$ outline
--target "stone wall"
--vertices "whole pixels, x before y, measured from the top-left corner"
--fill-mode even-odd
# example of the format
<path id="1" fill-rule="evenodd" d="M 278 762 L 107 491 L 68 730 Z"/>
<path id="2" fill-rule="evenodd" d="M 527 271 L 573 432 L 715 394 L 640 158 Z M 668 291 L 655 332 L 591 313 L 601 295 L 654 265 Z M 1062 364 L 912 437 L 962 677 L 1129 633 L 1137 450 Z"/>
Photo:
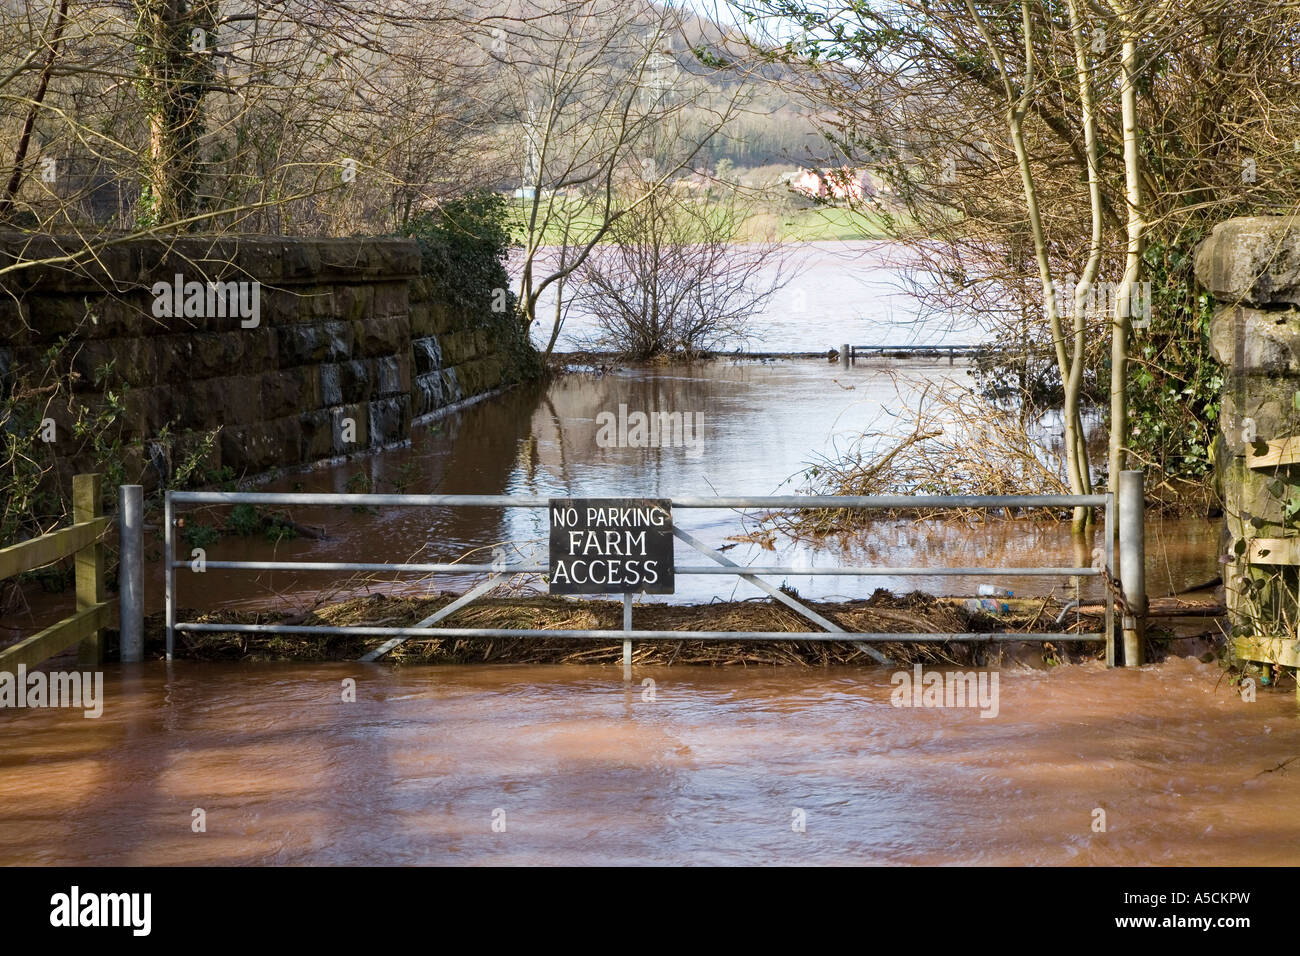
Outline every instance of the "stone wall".
<path id="1" fill-rule="evenodd" d="M 0 236 L 0 270 L 14 261 L 82 256 L 79 262 L 57 261 L 0 275 L 0 388 L 40 388 L 51 348 L 69 336 L 54 365 L 72 376 L 72 402 L 64 395 L 42 405 L 42 414 L 53 419 L 58 440 L 49 446 L 63 475 L 85 466 L 91 452 L 76 434 L 76 420 L 103 412 L 106 388 L 119 397 L 125 409 L 116 417 L 129 479 L 152 485 L 214 430 L 220 428 L 202 467 L 240 477 L 374 448 L 409 439 L 412 420 L 505 384 L 511 372 L 500 321 L 437 301 L 431 280 L 418 274 L 420 258 L 414 241 L 386 239 L 303 240 L 274 238 L 133 240 L 106 247 L 90 260 L 75 242 Z M 244 283 L 245 303 L 251 303 L 256 285 L 256 317 L 232 298 L 196 299 L 189 315 L 165 315 L 176 296 L 160 307 L 155 283 L 175 283 L 178 274 L 184 283 Z M 182 284 L 181 310 L 189 296 Z"/>
<path id="2" fill-rule="evenodd" d="M 1211 350 L 1224 369 L 1220 426 L 1215 449 L 1216 476 L 1224 502 L 1225 518 L 1223 553 L 1232 559 L 1223 565 L 1226 599 L 1238 634 L 1235 650 L 1243 658 L 1296 666 L 1300 661 L 1295 649 L 1296 596 L 1300 559 L 1295 547 L 1300 538 L 1300 442 L 1292 449 L 1284 440 L 1300 434 L 1300 227 L 1281 217 L 1243 217 L 1218 224 L 1196 252 L 1196 279 L 1217 301 L 1211 325 Z"/>

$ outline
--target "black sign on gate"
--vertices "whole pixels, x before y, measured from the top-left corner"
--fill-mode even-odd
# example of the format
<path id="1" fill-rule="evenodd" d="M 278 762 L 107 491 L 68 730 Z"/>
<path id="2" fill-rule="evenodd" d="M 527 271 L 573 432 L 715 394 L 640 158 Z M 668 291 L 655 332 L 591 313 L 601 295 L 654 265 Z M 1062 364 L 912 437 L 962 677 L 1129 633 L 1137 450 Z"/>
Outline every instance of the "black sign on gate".
<path id="1" fill-rule="evenodd" d="M 549 500 L 549 594 L 673 593 L 675 587 L 671 503 L 669 499 L 558 498 Z"/>

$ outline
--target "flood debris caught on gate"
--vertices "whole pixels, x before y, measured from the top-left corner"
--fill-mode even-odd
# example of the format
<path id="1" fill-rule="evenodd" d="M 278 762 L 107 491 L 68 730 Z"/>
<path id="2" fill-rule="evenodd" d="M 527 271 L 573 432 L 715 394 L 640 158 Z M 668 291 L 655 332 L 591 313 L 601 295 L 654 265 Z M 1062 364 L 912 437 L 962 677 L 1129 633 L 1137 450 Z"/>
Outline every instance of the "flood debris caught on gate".
<path id="1" fill-rule="evenodd" d="M 1076 609 L 1056 599 L 1018 599 L 1008 602 L 1008 611 L 995 616 L 968 608 L 962 599 L 937 597 L 920 592 L 897 596 L 881 588 L 868 599 L 807 604 L 848 631 L 1006 632 L 990 643 L 882 643 L 875 646 L 897 662 L 988 664 L 1015 661 L 1035 666 L 1098 659 L 1101 650 L 1095 642 L 1071 641 L 1072 631 L 1093 629 L 1103 610 L 1100 605 Z M 460 637 L 410 639 L 384 659 L 399 663 L 546 663 L 615 664 L 621 660 L 621 603 L 613 600 L 573 600 L 539 595 L 481 599 L 444 620 L 448 626 L 513 629 L 610 629 L 609 641 L 556 638 Z M 689 605 L 650 603 L 637 605 L 637 617 L 644 627 L 655 629 L 737 631 L 736 640 L 638 641 L 633 659 L 639 665 L 872 665 L 876 663 L 850 641 L 807 640 L 759 641 L 743 639 L 746 630 L 808 632 L 808 622 L 794 611 L 767 598 Z M 185 633 L 177 644 L 177 657 L 194 660 L 354 660 L 382 640 L 350 635 L 258 634 L 214 631 Z M 458 596 L 445 592 L 425 599 L 375 594 L 322 607 L 307 615 L 278 612 L 215 611 L 193 618 L 204 623 L 296 623 L 327 626 L 374 625 L 409 626 L 449 605 Z M 1196 640 L 1195 657 L 1214 645 L 1214 607 L 1182 601 L 1186 606 L 1163 608 L 1170 615 L 1187 615 L 1200 623 L 1181 638 Z M 162 618 L 156 615 L 146 623 L 147 654 L 161 656 L 165 645 Z M 1059 641 L 1017 643 L 1015 631 L 1059 631 Z"/>

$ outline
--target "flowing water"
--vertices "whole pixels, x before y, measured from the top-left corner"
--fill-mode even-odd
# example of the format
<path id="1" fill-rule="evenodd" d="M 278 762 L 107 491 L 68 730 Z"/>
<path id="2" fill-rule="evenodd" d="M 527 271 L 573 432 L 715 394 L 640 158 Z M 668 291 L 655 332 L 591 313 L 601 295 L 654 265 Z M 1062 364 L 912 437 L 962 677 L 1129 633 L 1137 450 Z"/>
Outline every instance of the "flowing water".
<path id="1" fill-rule="evenodd" d="M 266 490 L 336 492 L 355 490 L 557 496 L 789 495 L 802 487 L 801 470 L 847 446 L 864 431 L 894 429 L 899 407 L 923 386 L 965 377 L 961 365 L 870 362 L 847 369 L 819 360 L 719 362 L 667 369 L 625 369 L 602 375 L 576 374 L 543 388 L 520 388 L 417 430 L 411 447 L 276 480 Z M 996 520 L 973 523 L 893 517 L 864 530 L 816 542 L 778 535 L 765 546 L 738 539 L 760 529 L 754 519 L 735 512 L 676 509 L 674 521 L 711 547 L 730 546 L 726 556 L 739 563 L 796 566 L 1077 566 L 1091 561 L 1077 552 L 1066 522 Z M 302 537 L 271 544 L 262 536 L 227 535 L 205 547 L 208 560 L 417 562 L 456 561 L 490 564 L 497 546 L 513 561 L 546 564 L 544 509 L 386 509 L 380 512 L 342 507 L 294 507 L 296 521 L 326 529 L 323 541 Z M 202 610 L 280 606 L 300 611 L 317 601 L 377 590 L 413 592 L 465 589 L 478 577 L 290 572 L 209 571 L 200 576 L 183 569 L 177 573 L 178 607 Z M 1148 589 L 1156 597 L 1204 582 L 1215 575 L 1220 522 L 1201 518 L 1154 518 L 1148 525 Z M 702 417 L 696 447 L 599 447 L 597 417 L 617 413 L 621 404 L 631 411 L 672 410 Z M 876 588 L 971 596 L 988 578 L 931 576 L 833 576 L 792 573 L 779 578 L 807 597 L 866 597 Z M 678 576 L 676 594 L 658 599 L 680 602 L 759 596 L 753 585 L 716 576 Z M 994 583 L 1021 596 L 1075 596 L 1070 579 L 1036 577 L 994 578 Z M 146 598 L 149 611 L 162 609 L 161 541 L 156 535 L 148 547 Z M 186 509 L 186 523 L 222 526 L 230 512 L 225 509 Z M 698 566 L 710 561 L 678 542 L 677 561 Z M 66 597 L 41 605 L 51 620 L 65 613 Z M 1095 580 L 1084 578 L 1083 598 L 1100 597 Z M 180 555 L 189 556 L 192 542 L 181 541 Z"/>
<path id="2" fill-rule="evenodd" d="M 1291 693 L 1265 692 L 1248 704 L 1231 691 L 1215 666 L 1180 659 L 1128 672 L 1091 665 L 1000 672 L 998 716 L 984 719 L 977 710 L 892 707 L 889 669 L 647 668 L 626 685 L 616 669 L 578 666 L 434 667 L 155 664 L 108 668 L 105 713 L 97 720 L 64 710 L 10 712 L 0 723 L 0 863 L 86 864 L 776 864 L 1295 864 L 1300 861 L 1300 727 Z M 357 681 L 356 703 L 341 702 L 342 680 Z M 192 832 L 195 808 L 205 811 L 206 833 Z M 791 828 L 802 810 L 805 833 Z"/>
<path id="3" fill-rule="evenodd" d="M 521 387 L 414 430 L 411 446 L 272 481 L 266 491 L 353 491 L 600 496 L 763 495 L 794 493 L 803 487 L 802 471 L 850 446 L 862 433 L 896 433 L 908 427 L 907 413 L 922 389 L 965 387 L 971 380 L 962 363 L 875 360 L 846 367 L 819 360 L 718 361 L 683 367 L 627 369 L 562 377 L 546 387 Z M 728 557 L 742 564 L 920 566 L 1072 566 L 1089 562 L 1086 547 L 1079 553 L 1065 523 L 996 520 L 972 525 L 907 519 L 881 521 L 869 530 L 814 543 L 777 535 L 764 545 L 743 539 L 758 529 L 753 520 L 735 512 L 677 510 L 674 521 L 712 547 L 729 546 Z M 792 247 L 792 280 L 756 321 L 756 348 L 806 350 L 846 341 L 977 342 L 984 333 L 941 319 L 918 320 L 902 293 L 906 273 L 899 250 L 886 243 L 804 243 Z M 294 520 L 326 529 L 326 539 L 299 538 L 270 544 L 261 536 L 224 535 L 217 543 L 202 542 L 209 560 L 261 560 L 491 563 L 495 547 L 514 560 L 545 564 L 543 510 L 463 509 L 391 509 L 378 513 L 341 508 L 293 508 Z M 307 572 L 208 572 L 201 577 L 182 571 L 178 577 L 179 606 L 204 610 L 280 606 L 302 611 L 314 602 L 374 590 L 462 590 L 475 579 Z M 1148 591 L 1158 596 L 1205 582 L 1217 573 L 1218 520 L 1153 518 L 1148 529 Z M 864 597 L 877 588 L 971 595 L 986 578 L 873 576 L 843 577 L 791 573 L 784 581 L 808 597 Z M 599 421 L 622 412 L 677 412 L 693 425 L 689 441 L 663 447 L 602 447 Z M 674 602 L 757 596 L 755 587 L 718 576 L 679 577 Z M 7 614 L 0 637 L 27 633 L 66 614 L 71 596 L 37 596 L 30 613 Z M 1023 596 L 1076 594 L 1072 582 L 1058 578 L 1007 578 L 993 583 Z M 150 612 L 162 609 L 161 536 L 147 542 L 146 603 Z M 186 522 L 223 527 L 230 510 L 189 512 Z M 687 564 L 709 563 L 679 543 L 676 557 Z M 577 314 L 568 328 L 576 335 L 591 324 Z M 1083 598 L 1099 597 L 1094 580 L 1084 579 Z M 186 557 L 199 539 L 180 540 L 178 551 Z M 890 441 L 875 437 L 867 445 L 882 450 Z"/>
<path id="4" fill-rule="evenodd" d="M 1300 861 L 1300 727 L 1292 694 L 1265 689 L 1254 704 L 1240 700 L 1214 665 L 1178 658 L 1131 672 L 1091 665 L 1001 670 L 996 718 L 971 708 L 895 708 L 889 668 L 645 668 L 625 684 L 613 667 L 155 664 L 106 667 L 105 708 L 98 720 L 65 709 L 0 712 L 0 863 L 909 863 L 954 864 L 1295 863 Z M 965 375 L 962 365 L 866 362 L 847 369 L 821 361 L 747 361 L 573 375 L 541 387 L 519 388 L 416 430 L 410 447 L 275 480 L 269 490 L 648 496 L 792 493 L 800 471 L 869 431 L 892 430 L 919 389 Z M 1070 565 L 1079 562 L 1066 525 L 1005 519 L 972 525 L 895 518 L 818 545 L 777 536 L 770 549 L 735 539 L 756 528 L 738 513 L 678 510 L 675 521 L 740 563 L 920 565 Z M 324 540 L 225 537 L 208 547 L 208 559 L 291 559 L 321 561 L 490 560 L 494 546 L 527 556 L 545 534 L 538 511 L 292 509 L 296 521 L 326 527 Z M 179 571 L 181 608 L 293 606 L 369 590 L 463 589 L 465 579 Z M 1157 596 L 1215 575 L 1219 521 L 1155 518 L 1148 525 L 1148 587 Z M 647 449 L 598 443 L 598 417 L 620 407 L 703 416 L 697 443 Z M 790 576 L 803 595 L 863 597 L 879 586 L 969 595 L 983 579 Z M 812 328 L 788 321 L 763 345 L 805 351 L 862 339 L 848 310 Z M 679 576 L 677 602 L 758 594 L 748 584 Z M 67 594 L 3 622 L 18 631 L 67 612 Z M 1023 577 L 996 582 L 1024 594 L 1071 594 L 1068 581 Z M 161 546 L 151 538 L 146 593 L 149 610 L 161 608 Z M 812 287 L 836 301 L 853 301 L 853 276 L 816 277 Z M 188 522 L 223 524 L 229 511 L 192 510 Z M 192 832 L 195 809 L 206 813 L 206 833 Z M 356 702 L 341 700 L 347 678 L 356 680 Z M 678 561 L 706 563 L 680 548 Z"/>

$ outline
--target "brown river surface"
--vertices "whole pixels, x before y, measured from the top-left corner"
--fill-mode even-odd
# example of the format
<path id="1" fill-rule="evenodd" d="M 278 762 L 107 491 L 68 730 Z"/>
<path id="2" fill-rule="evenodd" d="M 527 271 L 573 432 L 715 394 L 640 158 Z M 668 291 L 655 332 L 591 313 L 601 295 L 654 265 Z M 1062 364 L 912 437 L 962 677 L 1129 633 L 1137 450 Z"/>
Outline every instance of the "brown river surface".
<path id="1" fill-rule="evenodd" d="M 521 387 L 415 429 L 410 446 L 275 479 L 261 487 L 268 491 L 500 494 L 546 496 L 792 495 L 805 487 L 801 474 L 809 465 L 844 450 L 863 432 L 895 432 L 902 407 L 924 387 L 969 384 L 962 364 L 872 360 L 845 369 L 823 360 L 721 361 L 668 369 L 634 368 L 564 377 L 545 387 Z M 813 542 L 777 535 L 768 549 L 740 539 L 759 529 L 752 512 L 676 509 L 674 523 L 738 563 L 808 567 L 1077 566 L 1101 539 L 1100 529 L 1081 555 L 1065 521 L 1000 520 L 966 523 L 905 517 L 879 520 L 872 529 Z M 511 562 L 546 564 L 544 509 L 292 507 L 293 520 L 325 530 L 325 539 L 299 537 L 272 544 L 259 534 L 247 538 L 229 532 L 205 547 L 207 560 L 492 563 L 496 548 Z M 320 572 L 211 570 L 200 575 L 183 568 L 177 572 L 178 608 L 198 610 L 278 607 L 298 613 L 319 603 L 372 592 L 463 591 L 482 578 L 470 576 Z M 793 573 L 772 578 L 811 598 L 837 599 L 869 596 L 876 587 L 972 597 L 983 582 L 1026 596 L 1101 598 L 1097 580 L 1046 577 L 836 576 Z M 1220 520 L 1155 516 L 1147 522 L 1148 590 L 1162 597 L 1216 577 Z M 701 417 L 700 441 L 693 447 L 599 447 L 597 416 L 617 412 L 621 404 L 630 411 L 676 411 Z M 759 589 L 730 577 L 678 575 L 675 594 L 637 600 L 701 601 L 758 597 Z M 72 593 L 51 595 L 30 592 L 31 610 L 11 612 L 0 626 L 11 640 L 67 615 Z M 146 610 L 162 611 L 163 583 L 161 520 L 146 541 Z M 231 509 L 187 505 L 178 510 L 188 523 L 223 527 Z M 677 541 L 677 562 L 696 566 L 710 562 Z M 178 556 L 189 558 L 193 542 L 178 539 Z M 541 584 L 537 577 L 514 579 L 515 587 Z"/>
<path id="2" fill-rule="evenodd" d="M 561 378 L 546 388 L 520 388 L 416 429 L 410 447 L 275 480 L 264 490 L 334 492 L 355 491 L 573 496 L 774 495 L 801 491 L 800 473 L 819 458 L 836 454 L 864 432 L 894 430 L 900 407 L 926 385 L 969 382 L 961 365 L 865 362 L 848 369 L 821 360 L 717 362 L 670 369 L 633 368 Z M 1078 559 L 1067 522 L 997 520 L 970 524 L 948 521 L 882 520 L 869 531 L 812 543 L 778 535 L 771 549 L 733 540 L 757 529 L 752 518 L 733 511 L 676 509 L 674 521 L 711 547 L 731 545 L 726 556 L 740 564 L 920 566 L 1075 566 Z M 326 539 L 295 538 L 278 543 L 228 534 L 206 548 L 208 560 L 243 560 L 491 563 L 497 547 L 513 562 L 546 564 L 544 509 L 390 509 L 380 512 L 334 507 L 294 507 L 294 520 L 325 529 Z M 459 576 L 213 571 L 198 575 L 182 570 L 177 575 L 180 608 L 282 606 L 299 611 L 318 601 L 375 591 L 463 590 L 480 579 Z M 1215 555 L 1222 522 L 1200 518 L 1151 518 L 1148 530 L 1148 588 L 1157 597 L 1205 581 L 1218 573 Z M 666 410 L 701 416 L 700 442 L 693 447 L 599 447 L 597 417 L 622 405 L 633 411 Z M 989 578 L 801 575 L 796 572 L 778 578 L 810 598 L 865 597 L 877 587 L 971 596 Z M 676 594 L 657 599 L 686 602 L 759 596 L 753 585 L 717 576 L 678 576 Z M 991 581 L 1019 595 L 1075 595 L 1074 584 L 1063 578 L 1019 577 Z M 161 539 L 154 537 L 149 608 L 162 609 Z M 221 526 L 229 510 L 190 507 L 187 520 Z M 707 564 L 709 560 L 676 543 L 679 564 Z M 1083 597 L 1100 597 L 1092 579 L 1084 579 Z"/>
<path id="3" fill-rule="evenodd" d="M 1176 658 L 1131 672 L 1090 665 L 1002 669 L 997 717 L 971 710 L 891 707 L 890 668 L 645 668 L 627 685 L 616 668 L 570 666 L 404 667 L 352 664 L 152 664 L 106 667 L 103 717 L 56 709 L 0 712 L 0 863 L 175 864 L 304 863 L 539 863 L 1294 864 L 1300 862 L 1300 727 L 1293 693 L 1263 688 L 1256 703 L 1242 702 L 1214 666 Z M 839 366 L 815 361 L 771 361 L 569 376 L 543 389 L 518 389 L 417 429 L 410 447 L 273 481 L 268 490 L 375 491 L 651 496 L 792 493 L 802 467 L 890 417 L 917 387 L 964 371 L 941 364 Z M 326 528 L 327 538 L 269 542 L 227 535 L 207 549 L 209 559 L 385 560 L 489 559 L 493 546 L 524 556 L 542 536 L 541 513 L 531 511 L 301 508 L 294 519 Z M 902 519 L 818 547 L 778 537 L 774 552 L 740 543 L 727 555 L 740 563 L 857 562 L 887 565 L 1069 565 L 1075 553 L 1065 524 L 997 521 L 972 526 Z M 181 571 L 180 607 L 306 607 L 314 600 L 373 590 L 462 589 L 465 580 Z M 1154 518 L 1148 525 L 1148 588 L 1157 597 L 1215 575 L 1219 521 Z M 619 406 L 704 414 L 703 448 L 598 448 L 595 416 Z M 980 579 L 791 576 L 802 595 L 863 597 L 877 586 L 971 595 Z M 753 527 L 732 512 L 678 511 L 677 522 L 714 547 Z M 678 602 L 757 595 L 748 585 L 678 577 Z M 1022 594 L 1073 594 L 1063 580 L 1022 578 L 997 582 Z M 149 544 L 148 607 L 161 607 L 161 547 L 156 535 Z M 3 623 L 19 631 L 72 598 L 65 593 Z M 195 808 L 206 812 L 206 833 L 190 830 Z M 355 703 L 340 700 L 346 678 L 357 682 Z M 1106 811 L 1107 831 L 1093 832 L 1096 808 Z M 189 519 L 222 523 L 226 512 L 211 511 Z"/>
<path id="4" fill-rule="evenodd" d="M 647 668 L 625 685 L 617 669 L 578 666 L 434 667 L 155 664 L 107 668 L 106 708 L 98 720 L 65 710 L 9 712 L 0 728 L 0 863 L 125 864 L 1062 864 L 1295 864 L 1300 861 L 1300 728 L 1291 692 L 1266 692 L 1247 704 L 1220 682 L 1217 666 L 1179 659 L 1129 672 L 1089 665 L 1001 671 L 999 715 L 987 720 L 976 710 L 891 707 L 889 669 Z M 341 681 L 357 681 L 356 703 L 341 702 Z M 191 832 L 194 809 L 206 812 L 206 833 Z M 1093 832 L 1096 808 L 1106 811 L 1106 832 Z M 796 809 L 804 813 L 805 833 L 791 829 Z M 654 679 L 654 701 L 646 700 L 645 678 Z"/>

